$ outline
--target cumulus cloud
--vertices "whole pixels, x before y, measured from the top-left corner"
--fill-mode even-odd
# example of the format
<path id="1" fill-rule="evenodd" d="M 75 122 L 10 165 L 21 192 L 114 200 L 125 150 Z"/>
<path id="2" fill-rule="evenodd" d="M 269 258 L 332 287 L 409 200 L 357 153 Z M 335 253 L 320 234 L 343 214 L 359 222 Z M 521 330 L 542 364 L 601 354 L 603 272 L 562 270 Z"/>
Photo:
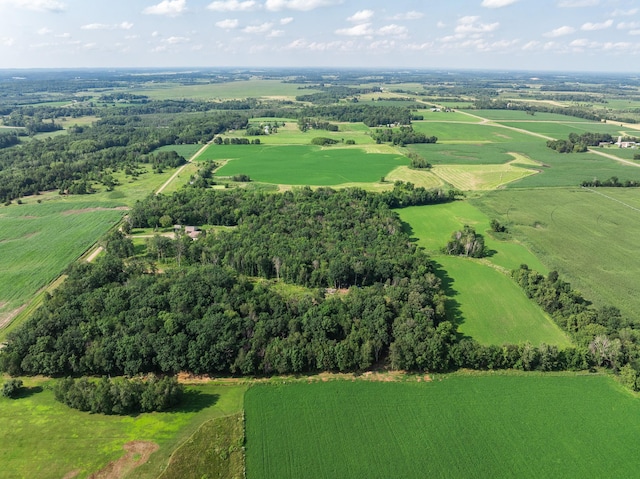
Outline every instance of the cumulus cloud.
<path id="1" fill-rule="evenodd" d="M 640 22 L 622 22 L 617 25 L 617 29 L 623 30 L 627 30 L 636 29 L 640 28 Z"/>
<path id="2" fill-rule="evenodd" d="M 567 35 L 571 34 L 575 32 L 575 28 L 568 26 L 562 26 L 544 34 L 545 37 L 549 37 L 553 38 Z"/>
<path id="3" fill-rule="evenodd" d="M 275 38 L 283 36 L 285 32 L 282 30 L 273 30 L 266 36 L 269 38 Z"/>
<path id="4" fill-rule="evenodd" d="M 488 8 L 499 8 L 507 6 L 515 3 L 519 0 L 483 0 L 481 4 L 481 6 Z"/>
<path id="5" fill-rule="evenodd" d="M 611 14 L 611 16 L 616 17 L 620 17 L 620 16 L 624 17 L 628 17 L 636 15 L 640 10 L 640 9 L 636 8 L 632 8 L 634 9 L 627 10 L 615 9 Z"/>
<path id="6" fill-rule="evenodd" d="M 270 11 L 292 10 L 303 11 L 310 11 L 319 8 L 338 4 L 343 2 L 341 0 L 266 0 L 265 4 L 265 8 Z"/>
<path id="7" fill-rule="evenodd" d="M 362 10 L 357 12 L 353 15 L 347 18 L 348 22 L 359 23 L 365 23 L 369 21 L 374 15 L 374 12 L 371 10 Z"/>
<path id="8" fill-rule="evenodd" d="M 36 32 L 40 35 L 47 35 L 53 33 L 53 30 L 50 29 L 46 27 L 42 27 L 44 28 L 41 28 Z"/>
<path id="9" fill-rule="evenodd" d="M 60 12 L 66 10 L 66 5 L 60 1 L 54 0 L 0 0 L 0 6 L 6 5 L 40 12 Z"/>
<path id="10" fill-rule="evenodd" d="M 221 12 L 238 12 L 251 11 L 255 10 L 258 6 L 257 2 L 253 0 L 240 1 L 236 0 L 227 0 L 223 1 L 215 1 L 208 5 L 207 9 L 214 11 Z"/>
<path id="11" fill-rule="evenodd" d="M 237 28 L 240 22 L 236 19 L 225 19 L 215 23 L 215 26 L 221 28 L 225 30 L 231 30 Z"/>
<path id="12" fill-rule="evenodd" d="M 268 32 L 273 27 L 273 23 L 266 22 L 259 25 L 249 26 L 245 27 L 242 31 L 245 33 L 254 34 L 260 34 Z"/>
<path id="13" fill-rule="evenodd" d="M 88 24 L 81 26 L 81 29 L 86 30 L 119 30 L 117 29 L 126 30 L 130 30 L 133 26 L 133 24 L 129 22 L 123 22 L 119 24 L 102 24 L 98 23 Z"/>
<path id="14" fill-rule="evenodd" d="M 389 24 L 391 25 L 384 26 L 377 30 L 377 34 L 384 36 L 389 36 L 406 37 L 408 30 L 406 27 L 393 24 Z"/>
<path id="15" fill-rule="evenodd" d="M 180 44 L 181 44 L 190 42 L 190 38 L 186 37 L 178 36 L 172 36 L 163 41 L 171 45 Z"/>
<path id="16" fill-rule="evenodd" d="M 373 31 L 371 28 L 371 23 L 363 23 L 349 28 L 345 28 L 336 30 L 335 33 L 339 35 L 350 36 L 363 36 L 372 35 Z"/>
<path id="17" fill-rule="evenodd" d="M 474 33 L 486 33 L 491 32 L 495 30 L 499 27 L 499 22 L 495 22 L 490 24 L 479 23 L 480 18 L 476 16 L 465 16 L 458 20 L 458 24 L 455 28 L 455 33 L 459 35 L 464 35 Z"/>
<path id="18" fill-rule="evenodd" d="M 588 22 L 584 24 L 581 26 L 581 30 L 586 31 L 592 31 L 601 30 L 609 28 L 613 25 L 613 20 L 610 19 L 606 21 L 601 23 L 594 23 Z"/>
<path id="19" fill-rule="evenodd" d="M 292 22 L 293 22 L 294 18 L 292 17 L 287 17 L 280 19 L 279 23 L 281 24 L 279 25 L 286 25 Z"/>
<path id="20" fill-rule="evenodd" d="M 424 17 L 424 13 L 416 11 L 408 11 L 410 12 L 401 13 L 391 16 L 391 20 L 403 21 L 412 20 L 416 20 L 420 19 Z"/>
<path id="21" fill-rule="evenodd" d="M 164 0 L 158 4 L 145 8 L 143 11 L 144 14 L 159 15 L 163 15 L 173 17 L 178 16 L 186 10 L 186 0 Z"/>

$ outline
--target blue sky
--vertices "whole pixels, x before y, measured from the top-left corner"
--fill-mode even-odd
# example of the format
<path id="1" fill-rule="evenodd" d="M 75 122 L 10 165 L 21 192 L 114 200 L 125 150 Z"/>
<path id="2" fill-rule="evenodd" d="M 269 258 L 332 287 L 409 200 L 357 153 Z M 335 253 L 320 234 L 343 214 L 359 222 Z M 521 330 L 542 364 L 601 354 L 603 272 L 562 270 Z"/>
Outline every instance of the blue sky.
<path id="1" fill-rule="evenodd" d="M 390 1 L 366 0 L 0 0 L 0 68 L 147 67 L 213 67 L 236 66 L 277 67 L 361 67 L 584 71 L 635 72 L 640 65 L 640 0 L 404 0 Z"/>

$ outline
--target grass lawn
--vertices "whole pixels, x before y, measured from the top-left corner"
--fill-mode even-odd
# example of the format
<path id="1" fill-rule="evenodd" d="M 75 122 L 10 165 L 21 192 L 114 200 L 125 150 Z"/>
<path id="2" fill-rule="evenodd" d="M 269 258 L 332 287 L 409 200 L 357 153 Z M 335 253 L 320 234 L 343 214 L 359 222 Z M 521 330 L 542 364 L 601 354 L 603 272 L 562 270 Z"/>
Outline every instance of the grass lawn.
<path id="1" fill-rule="evenodd" d="M 232 176 L 238 174 L 247 174 L 255 181 L 277 184 L 298 185 L 324 185 L 328 186 L 354 182 L 369 182 L 378 181 L 396 167 L 408 164 L 408 158 L 397 154 L 368 153 L 357 147 L 347 148 L 304 146 L 225 145 L 212 145 L 200 158 L 218 160 L 229 159 L 228 163 L 217 171 L 216 176 Z"/>
<path id="2" fill-rule="evenodd" d="M 138 478 L 156 478 L 166 467 L 172 452 L 198 429 L 202 423 L 211 419 L 236 413 L 241 410 L 245 388 L 241 386 L 218 386 L 212 385 L 190 386 L 184 404 L 172 412 L 143 414 L 131 416 L 108 416 L 77 411 L 55 401 L 52 391 L 47 388 L 48 381 L 40 379 L 26 379 L 25 384 L 29 389 L 26 397 L 13 400 L 0 397 L 0 442 L 4 445 L 0 450 L 0 477 L 15 477 L 60 478 L 73 471 L 79 471 L 78 478 L 84 478 L 124 455 L 123 445 L 131 441 L 153 441 L 161 447 L 152 455 L 148 463 L 136 470 L 132 476 Z"/>
<path id="3" fill-rule="evenodd" d="M 549 268 L 556 270 L 588 299 L 598 306 L 611 305 L 618 307 L 627 317 L 636 317 L 640 306 L 640 297 L 637 293 L 637 282 L 640 265 L 636 242 L 640 234 L 640 193 L 639 189 L 619 188 L 598 188 L 595 193 L 584 189 L 557 189 L 507 190 L 491 192 L 473 201 L 488 215 L 496 218 L 510 229 L 515 237 L 524 242 L 542 259 Z"/>
<path id="4" fill-rule="evenodd" d="M 524 477 L 536 478 L 635 477 L 640 467 L 640 457 L 636 452 L 636 440 L 640 424 L 640 401 L 608 377 L 578 375 L 486 375 L 466 377 L 456 375 L 425 383 L 388 383 L 335 381 L 323 383 L 254 386 L 245 395 L 246 425 L 246 463 L 248 479 L 325 478 L 468 478 Z"/>

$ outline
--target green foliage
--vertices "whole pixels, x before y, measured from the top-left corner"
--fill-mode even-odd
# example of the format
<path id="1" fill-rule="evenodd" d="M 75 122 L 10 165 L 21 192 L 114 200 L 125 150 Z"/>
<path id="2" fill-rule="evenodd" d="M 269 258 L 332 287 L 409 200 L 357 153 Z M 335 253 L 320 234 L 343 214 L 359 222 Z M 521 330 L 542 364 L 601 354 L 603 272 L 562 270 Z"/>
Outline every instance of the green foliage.
<path id="1" fill-rule="evenodd" d="M 584 187 L 623 187 L 627 188 L 630 187 L 635 188 L 640 187 L 640 181 L 634 180 L 626 180 L 622 182 L 615 176 L 613 176 L 607 180 L 601 181 L 596 178 L 592 180 L 588 180 L 582 181 L 581 186 Z"/>
<path id="2" fill-rule="evenodd" d="M 13 398 L 17 397 L 19 393 L 23 386 L 23 381 L 20 379 L 13 378 L 7 380 L 3 383 L 2 388 L 0 392 L 3 397 L 9 398 Z"/>
<path id="3" fill-rule="evenodd" d="M 456 231 L 451 235 L 451 239 L 447 244 L 443 251 L 450 255 L 464 256 L 476 258 L 484 257 L 486 253 L 483 236 L 477 233 L 474 228 L 467 225 L 465 225 L 462 230 Z"/>
<path id="4" fill-rule="evenodd" d="M 316 137 L 311 140 L 311 144 L 314 145 L 321 146 L 325 146 L 332 145 L 338 143 L 338 141 L 334 139 L 325 137 Z"/>
<path id="5" fill-rule="evenodd" d="M 389 129 L 378 129 L 371 133 L 372 138 L 378 143 L 384 143 L 389 142 L 394 145 L 403 146 L 410 144 L 426 143 L 435 144 L 437 141 L 437 137 L 433 136 L 428 136 L 423 133 L 414 131 L 414 129 L 410 126 L 402 126 L 397 129 L 387 128 Z"/>
<path id="6" fill-rule="evenodd" d="M 123 378 L 113 379 L 104 375 L 99 381 L 92 381 L 85 377 L 77 379 L 69 378 L 57 380 L 53 388 L 56 400 L 63 403 L 72 408 L 93 413 L 124 415 L 143 412 L 159 412 L 173 408 L 181 402 L 184 391 L 184 387 L 178 383 L 175 377 L 166 376 L 161 378 L 152 375 L 144 380 L 138 378 L 130 379 Z"/>
<path id="7" fill-rule="evenodd" d="M 625 393 L 609 378 L 601 376 L 547 375 L 522 374 L 467 377 L 457 376 L 438 377 L 431 383 L 402 382 L 332 381 L 326 383 L 255 386 L 248 390 L 245 399 L 246 423 L 247 475 L 252 478 L 397 477 L 421 479 L 425 477 L 527 477 L 534 478 L 633 477 L 640 463 L 635 452 L 637 431 L 640 426 L 640 405 L 637 399 Z M 594 431 L 598 431 L 597 454 L 593 449 Z M 536 455 L 527 454 L 534 447 Z"/>

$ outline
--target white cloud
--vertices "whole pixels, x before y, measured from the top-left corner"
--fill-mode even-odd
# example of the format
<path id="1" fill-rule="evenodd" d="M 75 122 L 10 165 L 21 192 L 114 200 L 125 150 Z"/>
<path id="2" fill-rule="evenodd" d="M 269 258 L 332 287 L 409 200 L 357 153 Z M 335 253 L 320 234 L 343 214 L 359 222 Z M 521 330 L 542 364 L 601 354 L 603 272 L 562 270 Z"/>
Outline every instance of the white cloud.
<path id="1" fill-rule="evenodd" d="M 377 32 L 379 35 L 386 36 L 390 36 L 405 37 L 409 31 L 406 27 L 393 24 L 381 27 Z"/>
<path id="2" fill-rule="evenodd" d="M 640 35 L 640 29 L 636 29 L 638 30 L 630 30 L 628 33 L 631 35 Z"/>
<path id="3" fill-rule="evenodd" d="M 57 38 L 63 38 L 63 39 L 67 38 L 71 38 L 71 34 L 67 32 L 59 34 L 57 34 L 54 36 Z"/>
<path id="4" fill-rule="evenodd" d="M 0 6 L 6 5 L 29 10 L 41 12 L 60 12 L 66 10 L 66 5 L 60 1 L 54 0 L 0 0 Z"/>
<path id="5" fill-rule="evenodd" d="M 569 45 L 572 47 L 584 48 L 588 46 L 590 44 L 589 40 L 583 38 L 581 39 L 577 39 L 572 41 Z"/>
<path id="6" fill-rule="evenodd" d="M 640 28 L 640 22 L 622 22 L 617 25 L 617 28 L 622 30 L 635 29 Z"/>
<path id="7" fill-rule="evenodd" d="M 54 32 L 50 29 L 46 27 L 42 27 L 44 28 L 41 28 L 36 32 L 40 35 L 47 35 L 52 33 Z"/>
<path id="8" fill-rule="evenodd" d="M 240 1 L 236 0 L 227 0 L 223 1 L 215 1 L 208 5 L 207 9 L 214 11 L 221 12 L 236 12 L 251 11 L 255 10 L 258 6 L 257 2 L 253 0 Z"/>
<path id="9" fill-rule="evenodd" d="M 348 22 L 359 23 L 365 23 L 369 21 L 374 15 L 374 11 L 370 10 L 362 10 L 357 12 L 353 15 L 352 16 L 347 18 Z"/>
<path id="10" fill-rule="evenodd" d="M 438 21 L 436 26 L 438 27 L 436 28 L 445 28 L 447 26 L 444 22 L 440 21 Z"/>
<path id="11" fill-rule="evenodd" d="M 240 22 L 236 19 L 225 19 L 215 23 L 215 27 L 216 26 L 225 30 L 231 30 L 237 28 Z"/>
<path id="12" fill-rule="evenodd" d="M 245 27 L 242 31 L 245 33 L 254 34 L 260 34 L 268 32 L 273 26 L 273 24 L 268 22 L 266 22 L 259 25 Z"/>
<path id="13" fill-rule="evenodd" d="M 180 44 L 181 44 L 190 42 L 190 38 L 186 37 L 178 36 L 172 36 L 163 41 L 171 45 Z"/>
<path id="14" fill-rule="evenodd" d="M 610 19 L 606 21 L 601 23 L 594 23 L 588 22 L 584 24 L 581 26 L 581 30 L 586 31 L 592 31 L 601 30 L 609 28 L 613 25 L 613 20 Z"/>
<path id="15" fill-rule="evenodd" d="M 476 16 L 465 16 L 458 20 L 458 24 L 455 28 L 455 33 L 459 35 L 464 35 L 474 33 L 486 33 L 491 32 L 495 30 L 499 27 L 499 22 L 488 24 L 479 23 L 480 18 Z"/>
<path id="16" fill-rule="evenodd" d="M 611 14 L 611 16 L 615 17 L 628 16 L 632 16 L 637 14 L 640 10 L 640 9 L 636 8 L 632 8 L 634 9 L 627 10 L 615 9 Z"/>
<path id="17" fill-rule="evenodd" d="M 298 39 L 288 44 L 285 48 L 292 50 L 304 50 L 325 52 L 326 51 L 346 51 L 350 50 L 355 46 L 351 41 L 315 42 L 308 42 L 302 39 Z"/>
<path id="18" fill-rule="evenodd" d="M 591 7 L 599 5 L 600 1 L 598 0 L 563 0 L 558 3 L 558 7 L 565 8 L 576 8 Z"/>
<path id="19" fill-rule="evenodd" d="M 481 4 L 481 6 L 488 8 L 499 8 L 507 6 L 515 3 L 519 0 L 483 0 Z"/>
<path id="20" fill-rule="evenodd" d="M 567 35 L 571 34 L 575 32 L 575 28 L 568 26 L 563 26 L 558 28 L 544 34 L 545 37 L 549 37 L 553 38 Z"/>
<path id="21" fill-rule="evenodd" d="M 9 47 L 14 45 L 15 41 L 13 38 L 9 37 L 1 37 L 0 40 L 0 44 L 4 46 L 8 46 Z"/>
<path id="22" fill-rule="evenodd" d="M 342 0 L 266 0 L 265 4 L 265 8 L 270 11 L 279 11 L 289 9 L 289 10 L 306 11 L 310 11 L 318 8 L 342 3 Z"/>
<path id="23" fill-rule="evenodd" d="M 540 47 L 540 42 L 536 41 L 531 41 L 522 46 L 522 50 L 528 51 L 535 50 L 539 45 Z"/>
<path id="24" fill-rule="evenodd" d="M 349 28 L 339 29 L 334 32 L 339 35 L 352 36 L 365 36 L 373 34 L 370 23 L 363 23 Z"/>
<path id="25" fill-rule="evenodd" d="M 186 10 L 186 0 L 164 0 L 158 4 L 145 8 L 142 13 L 146 14 L 159 15 L 164 15 L 172 17 L 178 16 Z"/>
<path id="26" fill-rule="evenodd" d="M 269 38 L 275 38 L 283 36 L 285 32 L 282 30 L 273 30 L 266 36 Z"/>
<path id="27" fill-rule="evenodd" d="M 424 13 L 416 11 L 409 11 L 409 12 L 397 14 L 392 16 L 391 20 L 403 21 L 408 20 L 416 20 L 420 19 L 424 17 Z"/>
<path id="28" fill-rule="evenodd" d="M 286 25 L 294 21 L 294 18 L 292 17 L 285 17 L 287 18 L 283 18 L 279 20 L 280 25 Z"/>
<path id="29" fill-rule="evenodd" d="M 119 24 L 101 24 L 97 23 L 89 24 L 81 26 L 81 29 L 86 30 L 116 30 L 120 29 L 125 30 L 130 30 L 133 26 L 133 24 L 125 21 Z"/>

